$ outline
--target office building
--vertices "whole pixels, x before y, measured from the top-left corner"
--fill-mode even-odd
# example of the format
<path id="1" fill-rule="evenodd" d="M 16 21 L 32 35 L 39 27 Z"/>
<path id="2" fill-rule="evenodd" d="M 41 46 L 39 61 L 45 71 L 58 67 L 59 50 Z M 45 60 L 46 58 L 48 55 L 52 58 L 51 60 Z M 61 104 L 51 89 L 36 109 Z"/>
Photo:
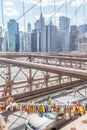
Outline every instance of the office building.
<path id="1" fill-rule="evenodd" d="M 78 28 L 78 38 L 80 38 L 83 34 L 87 32 L 87 24 L 82 24 L 84 25 L 80 25 Z"/>
<path id="2" fill-rule="evenodd" d="M 29 22 L 27 26 L 27 31 L 31 33 L 31 24 Z"/>
<path id="3" fill-rule="evenodd" d="M 78 52 L 83 53 L 87 53 L 87 33 L 86 33 L 82 35 L 79 40 L 78 45 Z"/>
<path id="4" fill-rule="evenodd" d="M 78 34 L 77 27 L 76 25 L 71 25 L 70 30 L 70 51 L 76 51 L 77 49 L 78 38 Z"/>
<path id="5" fill-rule="evenodd" d="M 3 52 L 7 52 L 8 50 L 8 42 L 7 37 L 8 35 L 7 30 L 4 34 L 4 36 L 2 46 L 2 50 Z"/>
<path id="6" fill-rule="evenodd" d="M 0 51 L 2 51 L 2 49 L 3 37 L 0 37 Z"/>
<path id="7" fill-rule="evenodd" d="M 20 48 L 19 45 L 19 24 L 13 19 L 12 19 L 7 23 L 8 35 L 8 51 L 14 52 L 18 52 Z"/>
<path id="8" fill-rule="evenodd" d="M 23 52 L 30 52 L 31 50 L 31 33 L 29 32 L 20 32 L 20 39 L 19 37 L 20 41 L 20 51 Z"/>
<path id="9" fill-rule="evenodd" d="M 59 19 L 59 29 L 62 30 L 69 30 L 70 19 L 66 17 L 62 16 L 60 16 Z"/>
<path id="10" fill-rule="evenodd" d="M 34 30 L 32 31 L 31 38 L 31 48 L 33 52 L 41 52 L 41 34 L 44 27 L 45 21 L 41 11 L 41 14 L 39 20 L 37 20 L 34 24 Z"/>
<path id="11" fill-rule="evenodd" d="M 0 37 L 2 37 L 2 27 L 0 25 Z"/>
<path id="12" fill-rule="evenodd" d="M 3 41 L 2 32 L 2 27 L 0 25 L 0 51 L 2 51 L 2 45 Z"/>
<path id="13" fill-rule="evenodd" d="M 45 24 L 45 22 L 44 18 L 41 11 L 40 20 L 40 30 L 41 32 L 43 28 Z"/>
<path id="14" fill-rule="evenodd" d="M 34 52 L 40 52 L 41 50 L 41 44 L 40 46 L 41 42 L 41 32 L 38 30 L 36 30 L 34 29 L 31 34 L 31 51 Z"/>
<path id="15" fill-rule="evenodd" d="M 39 20 L 37 20 L 34 24 L 34 28 L 35 30 L 39 30 L 41 33 L 41 31 L 43 28 L 45 24 L 45 21 L 43 16 L 41 12 L 41 14 Z"/>
<path id="16" fill-rule="evenodd" d="M 36 30 L 40 30 L 40 21 L 38 19 L 34 24 L 34 29 Z"/>
<path id="17" fill-rule="evenodd" d="M 42 30 L 41 35 L 41 52 L 57 52 L 57 27 L 53 25 L 45 25 Z"/>
<path id="18" fill-rule="evenodd" d="M 66 17 L 62 16 L 60 17 L 59 18 L 59 25 L 58 38 L 58 51 L 68 52 L 69 50 L 69 39 L 70 35 L 69 30 L 70 19 Z"/>

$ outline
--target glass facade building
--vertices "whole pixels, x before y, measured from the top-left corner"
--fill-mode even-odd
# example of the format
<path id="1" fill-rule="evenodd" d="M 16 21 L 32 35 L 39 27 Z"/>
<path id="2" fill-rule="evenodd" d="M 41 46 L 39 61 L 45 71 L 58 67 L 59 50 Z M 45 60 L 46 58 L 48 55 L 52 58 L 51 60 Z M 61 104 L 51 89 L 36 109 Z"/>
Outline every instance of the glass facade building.
<path id="1" fill-rule="evenodd" d="M 75 25 L 71 25 L 70 30 L 70 51 L 76 51 L 77 49 L 78 37 L 78 33 L 77 26 Z"/>
<path id="2" fill-rule="evenodd" d="M 29 32 L 20 32 L 20 39 L 19 37 L 20 41 L 20 51 L 23 52 L 30 52 L 31 50 L 31 33 Z"/>
<path id="3" fill-rule="evenodd" d="M 41 39 L 41 52 L 57 52 L 57 26 L 51 25 L 45 25 L 43 29 L 42 28 Z"/>
<path id="4" fill-rule="evenodd" d="M 70 35 L 69 31 L 70 19 L 66 17 L 62 16 L 60 17 L 59 18 L 59 25 L 58 38 L 58 51 L 68 52 L 69 50 L 69 39 Z M 59 39 L 59 37 L 60 37 L 60 38 Z"/>
<path id="5" fill-rule="evenodd" d="M 7 23 L 8 33 L 8 51 L 14 52 L 18 52 L 19 50 L 19 24 L 13 19 L 12 19 Z"/>
<path id="6" fill-rule="evenodd" d="M 69 30 L 70 19 L 66 17 L 62 16 L 60 16 L 59 19 L 59 29 L 64 30 L 64 29 L 67 30 L 65 29 Z"/>

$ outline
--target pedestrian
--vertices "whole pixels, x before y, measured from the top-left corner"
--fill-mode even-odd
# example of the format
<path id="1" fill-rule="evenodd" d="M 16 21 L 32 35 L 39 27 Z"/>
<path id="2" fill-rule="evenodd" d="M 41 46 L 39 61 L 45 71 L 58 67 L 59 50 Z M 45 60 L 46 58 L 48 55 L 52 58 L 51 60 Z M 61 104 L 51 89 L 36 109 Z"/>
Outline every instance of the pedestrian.
<path id="1" fill-rule="evenodd" d="M 5 96 L 7 96 L 8 90 L 7 86 L 5 84 L 4 89 L 2 96 L 2 97 Z"/>
<path id="2" fill-rule="evenodd" d="M 0 115 L 0 130 L 8 130 L 7 125 L 6 127 L 6 123 L 2 115 Z"/>

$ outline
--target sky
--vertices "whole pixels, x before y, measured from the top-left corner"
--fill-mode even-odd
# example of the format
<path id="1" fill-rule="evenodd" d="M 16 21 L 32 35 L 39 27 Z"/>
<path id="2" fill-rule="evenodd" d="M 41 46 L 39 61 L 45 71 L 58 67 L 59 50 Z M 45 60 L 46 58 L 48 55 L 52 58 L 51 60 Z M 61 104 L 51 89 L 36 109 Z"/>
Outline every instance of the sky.
<path id="1" fill-rule="evenodd" d="M 58 26 L 59 24 L 59 16 L 63 16 L 71 18 L 70 19 L 70 24 L 76 24 L 78 26 L 82 24 L 87 23 L 87 0 L 6 0 L 0 0 L 0 6 L 1 6 L 1 2 L 2 1 L 3 5 L 3 20 L 2 17 L 2 7 L 1 7 L 0 8 L 0 26 L 3 26 L 5 31 L 7 28 L 7 23 L 9 20 L 10 19 L 15 19 L 19 24 L 20 31 L 23 31 L 24 29 L 24 25 L 26 26 L 25 30 L 27 30 L 27 26 L 28 22 L 31 23 L 32 27 L 32 29 L 34 28 L 34 24 L 39 18 L 42 11 L 43 16 L 45 19 L 45 24 L 48 24 L 51 17 L 54 25 Z M 23 17 L 23 13 L 25 12 L 25 14 Z M 24 18 L 25 20 L 25 25 L 24 22 Z M 76 12 L 78 13 L 75 13 Z"/>

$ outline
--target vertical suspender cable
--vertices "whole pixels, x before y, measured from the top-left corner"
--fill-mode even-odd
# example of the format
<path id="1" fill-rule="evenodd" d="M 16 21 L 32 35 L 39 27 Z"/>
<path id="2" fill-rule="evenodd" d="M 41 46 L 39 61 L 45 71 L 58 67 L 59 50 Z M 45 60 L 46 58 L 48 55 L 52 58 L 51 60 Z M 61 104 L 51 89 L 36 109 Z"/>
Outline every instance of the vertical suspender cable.
<path id="1" fill-rule="evenodd" d="M 25 10 L 24 1 L 23 2 L 23 16 L 24 28 L 24 50 L 25 52 L 27 48 L 26 43 L 25 30 L 25 12 L 24 14 Z"/>
<path id="2" fill-rule="evenodd" d="M 83 33 L 85 33 L 85 0 L 83 0 L 83 15 L 84 19 L 83 17 L 84 21 L 84 26 Z"/>
<path id="3" fill-rule="evenodd" d="M 76 4 L 77 4 L 76 0 L 75 1 L 75 13 L 77 11 L 77 7 Z M 76 26 L 78 26 L 77 23 L 77 12 L 76 15 Z M 77 29 L 76 28 L 76 30 L 77 30 Z M 76 32 L 76 34 L 77 34 L 77 33 Z M 76 43 L 76 40 L 75 41 Z M 75 46 L 76 46 L 76 45 L 75 44 Z"/>
<path id="4" fill-rule="evenodd" d="M 25 31 L 25 12 L 24 14 L 25 10 L 24 1 L 23 2 L 23 14 L 24 26 L 24 33 Z"/>
<path id="5" fill-rule="evenodd" d="M 75 13 L 77 11 L 76 4 L 76 0 L 75 1 Z M 77 25 L 77 12 L 76 14 L 76 27 Z"/>
<path id="6" fill-rule="evenodd" d="M 3 30 L 4 32 L 4 19 L 3 8 L 3 4 L 2 0 L 1 1 L 1 8 L 2 16 L 2 20 Z"/>
<path id="7" fill-rule="evenodd" d="M 42 14 L 42 10 L 41 5 L 41 0 L 40 1 L 40 30 L 42 33 L 42 16 L 41 18 Z"/>
<path id="8" fill-rule="evenodd" d="M 41 0 L 40 1 L 40 15 L 42 13 L 41 4 Z"/>
<path id="9" fill-rule="evenodd" d="M 67 21 L 68 23 L 67 18 L 67 0 L 65 0 L 65 8 L 66 20 L 66 28 L 64 29 L 67 29 Z"/>
<path id="10" fill-rule="evenodd" d="M 55 21 L 55 0 L 54 1 L 54 26 L 56 24 Z"/>

